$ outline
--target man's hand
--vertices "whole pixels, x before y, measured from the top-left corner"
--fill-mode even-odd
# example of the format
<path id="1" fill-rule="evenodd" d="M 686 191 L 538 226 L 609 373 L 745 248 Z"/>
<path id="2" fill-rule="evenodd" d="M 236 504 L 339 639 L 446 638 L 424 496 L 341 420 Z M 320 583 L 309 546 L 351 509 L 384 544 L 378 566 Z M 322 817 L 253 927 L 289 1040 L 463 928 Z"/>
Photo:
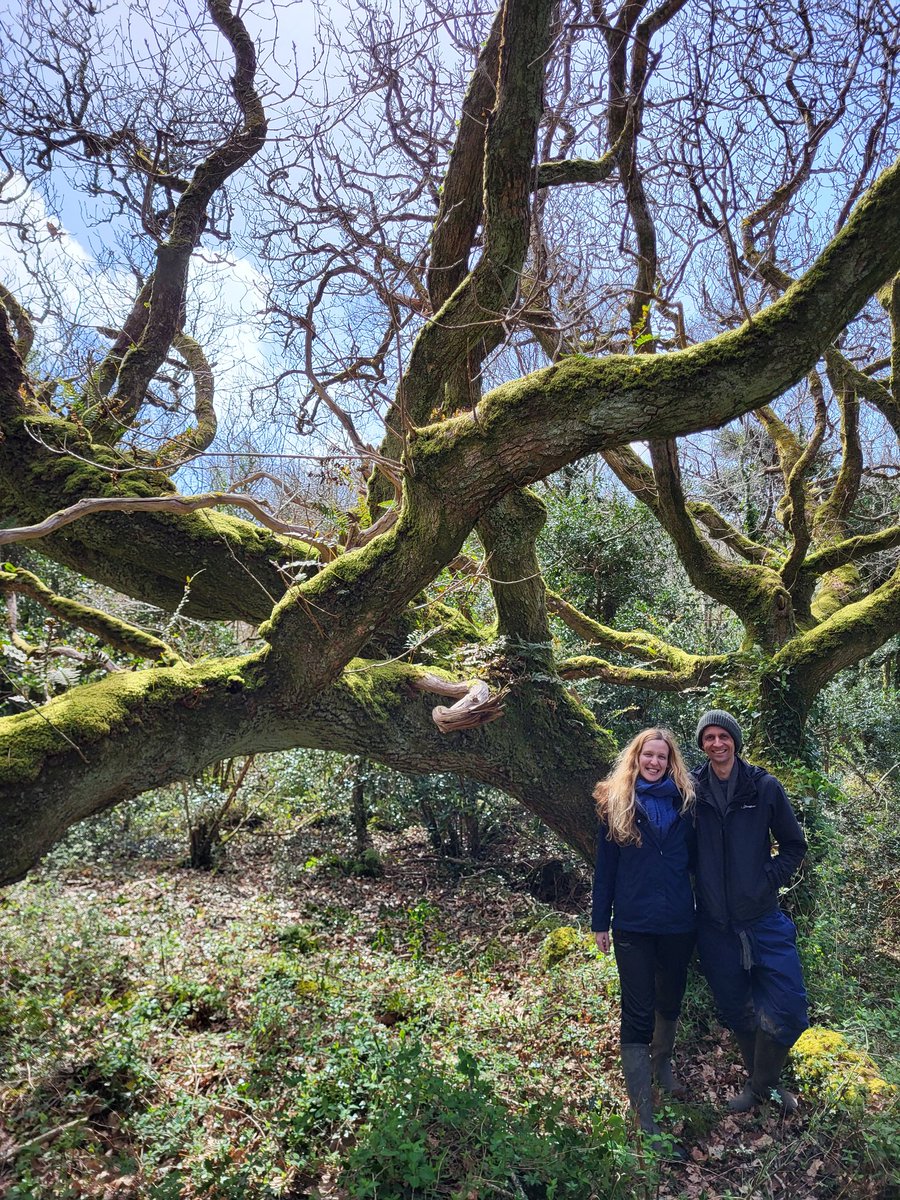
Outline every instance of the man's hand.
<path id="1" fill-rule="evenodd" d="M 609 931 L 594 931 L 594 937 L 597 947 L 602 954 L 609 954 L 611 944 Z"/>

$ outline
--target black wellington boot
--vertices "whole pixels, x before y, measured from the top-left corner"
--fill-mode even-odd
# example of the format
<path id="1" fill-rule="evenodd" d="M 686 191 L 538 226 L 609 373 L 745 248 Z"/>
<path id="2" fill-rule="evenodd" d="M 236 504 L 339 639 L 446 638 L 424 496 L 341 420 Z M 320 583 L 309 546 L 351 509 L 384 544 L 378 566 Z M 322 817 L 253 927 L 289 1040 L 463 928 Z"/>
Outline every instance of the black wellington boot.
<path id="1" fill-rule="evenodd" d="M 757 1031 L 752 1089 L 759 1101 L 765 1101 L 777 1098 L 784 1113 L 793 1113 L 798 1109 L 798 1103 L 796 1097 L 778 1083 L 780 1075 L 789 1054 L 790 1047 L 778 1042 L 762 1030 Z"/>
<path id="2" fill-rule="evenodd" d="M 649 1046 L 643 1043 L 627 1043 L 620 1046 L 623 1073 L 630 1104 L 642 1131 L 653 1134 L 658 1134 L 660 1130 L 654 1119 L 652 1097 L 651 1063 Z"/>
<path id="3" fill-rule="evenodd" d="M 783 1112 L 787 1114 L 795 1112 L 798 1106 L 796 1098 L 786 1089 L 777 1084 L 790 1048 L 778 1042 L 762 1030 L 757 1030 L 754 1039 L 754 1046 L 752 1074 L 741 1093 L 728 1102 L 728 1109 L 733 1112 L 747 1112 L 759 1104 L 777 1097 Z M 745 1050 L 749 1048 L 748 1034 L 737 1035 L 746 1065 L 747 1059 Z"/>
<path id="4" fill-rule="evenodd" d="M 662 1090 L 676 1098 L 685 1096 L 685 1086 L 673 1075 L 672 1058 L 678 1021 L 663 1017 L 658 1011 L 655 1015 L 654 1033 L 650 1051 L 651 1055 L 652 1077 Z"/>
<path id="5" fill-rule="evenodd" d="M 734 1037 L 737 1042 L 747 1074 L 747 1080 L 741 1093 L 731 1098 L 727 1103 L 728 1110 L 734 1112 L 745 1112 L 754 1107 L 757 1101 L 752 1088 L 751 1078 L 754 1070 L 756 1042 L 756 1032 L 734 1031 Z"/>

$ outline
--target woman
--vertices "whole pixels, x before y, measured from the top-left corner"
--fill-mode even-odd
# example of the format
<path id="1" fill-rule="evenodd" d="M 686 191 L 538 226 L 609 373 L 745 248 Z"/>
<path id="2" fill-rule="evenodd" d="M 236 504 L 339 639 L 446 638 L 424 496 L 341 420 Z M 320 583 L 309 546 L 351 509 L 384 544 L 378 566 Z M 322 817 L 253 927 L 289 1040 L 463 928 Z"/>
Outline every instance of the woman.
<path id="1" fill-rule="evenodd" d="M 659 1132 L 653 1118 L 652 1083 L 654 1076 L 661 1088 L 677 1096 L 684 1091 L 673 1077 L 671 1061 L 678 1018 L 695 937 L 694 899 L 688 872 L 694 858 L 693 783 L 671 732 L 660 728 L 643 729 L 621 752 L 610 775 L 596 786 L 594 793 L 600 819 L 592 904 L 592 927 L 599 950 L 609 953 L 611 923 L 614 951 L 621 984 L 621 1059 L 629 1098 L 642 1130 Z"/>

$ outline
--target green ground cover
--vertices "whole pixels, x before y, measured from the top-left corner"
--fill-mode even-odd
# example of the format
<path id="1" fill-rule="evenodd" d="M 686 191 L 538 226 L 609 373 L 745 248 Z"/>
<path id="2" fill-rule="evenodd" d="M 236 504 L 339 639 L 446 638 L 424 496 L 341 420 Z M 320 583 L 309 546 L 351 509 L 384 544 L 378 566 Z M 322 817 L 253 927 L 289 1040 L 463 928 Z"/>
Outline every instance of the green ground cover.
<path id="1" fill-rule="evenodd" d="M 701 982 L 692 982 L 684 1050 L 689 1103 L 668 1106 L 666 1128 L 687 1147 L 687 1162 L 672 1165 L 637 1150 L 627 1123 L 617 1060 L 617 983 L 614 966 L 592 949 L 582 911 L 560 912 L 512 885 L 499 860 L 462 867 L 444 862 L 416 829 L 380 838 L 383 873 L 377 878 L 348 875 L 329 866 L 328 838 L 340 842 L 340 829 L 308 829 L 300 835 L 246 837 L 215 874 L 144 859 L 87 868 L 63 861 L 7 891 L 0 913 L 2 945 L 0 1182 L 10 1200 L 212 1197 L 370 1197 L 376 1200 L 661 1196 L 888 1196 L 894 1150 L 892 1093 L 838 1105 L 812 1100 L 788 1123 L 768 1113 L 722 1118 L 722 1099 L 740 1081 L 733 1055 L 709 1017 Z M 807 1191 L 777 1191 L 776 1177 Z"/>

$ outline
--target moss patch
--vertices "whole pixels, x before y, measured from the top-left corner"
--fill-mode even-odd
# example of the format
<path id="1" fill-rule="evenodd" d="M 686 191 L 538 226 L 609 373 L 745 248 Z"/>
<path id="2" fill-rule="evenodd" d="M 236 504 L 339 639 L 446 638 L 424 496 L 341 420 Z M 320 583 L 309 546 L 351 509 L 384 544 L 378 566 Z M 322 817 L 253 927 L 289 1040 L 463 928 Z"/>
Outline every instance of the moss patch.
<path id="1" fill-rule="evenodd" d="M 870 1097 L 887 1096 L 898 1090 L 881 1076 L 876 1065 L 866 1054 L 851 1047 L 841 1033 L 822 1027 L 812 1027 L 804 1032 L 792 1048 L 791 1059 L 794 1072 L 803 1089 L 819 1099 L 831 1104 L 860 1102 Z"/>
<path id="2" fill-rule="evenodd" d="M 81 753 L 115 731 L 137 724 L 147 708 L 181 703 L 194 707 L 219 688 L 232 692 L 237 667 L 247 668 L 248 658 L 228 658 L 208 661 L 194 666 L 179 666 L 145 671 L 116 673 L 96 682 L 80 686 L 36 709 L 0 719 L 0 785 L 26 784 L 38 778 L 46 757 L 77 749 Z M 247 680 L 245 670 L 240 678 Z"/>
<path id="3" fill-rule="evenodd" d="M 540 959 L 543 966 L 549 968 L 557 965 L 564 959 L 577 952 L 592 948 L 593 944 L 578 928 L 571 926 L 562 926 L 551 931 L 543 941 L 540 952 Z"/>

